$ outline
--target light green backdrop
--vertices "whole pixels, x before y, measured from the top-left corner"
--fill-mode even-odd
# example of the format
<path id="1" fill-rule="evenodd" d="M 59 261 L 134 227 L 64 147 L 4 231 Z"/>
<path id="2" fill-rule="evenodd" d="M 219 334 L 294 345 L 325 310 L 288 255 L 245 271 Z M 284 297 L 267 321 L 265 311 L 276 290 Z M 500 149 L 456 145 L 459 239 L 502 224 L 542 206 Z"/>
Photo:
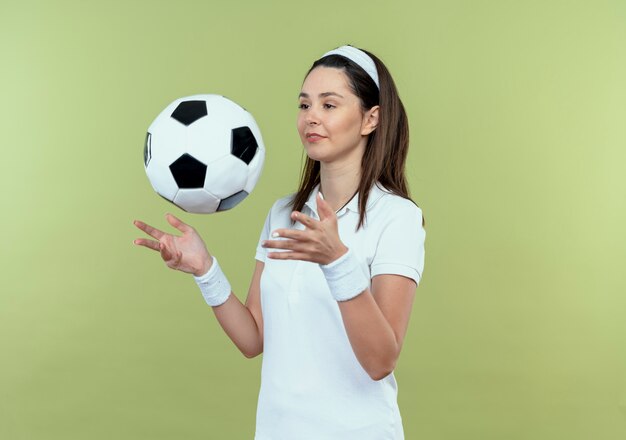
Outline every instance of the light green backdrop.
<path id="1" fill-rule="evenodd" d="M 256 242 L 267 211 L 275 199 L 295 189 L 302 156 L 295 126 L 297 95 L 304 74 L 316 56 L 347 42 L 369 49 L 382 58 L 393 73 L 410 118 L 412 138 L 408 169 L 413 198 L 423 209 L 427 222 L 426 265 L 396 376 L 407 439 L 619 440 L 626 438 L 626 177 L 626 4 L 622 1 L 360 1 L 272 2 L 180 1 L 36 2 L 3 0 L 0 4 L 0 115 L 2 212 L 0 218 L 0 439 L 252 439 L 261 359 L 245 360 L 221 331 L 190 277 L 166 269 L 157 255 L 131 244 L 140 235 L 131 222 L 137 218 L 165 228 L 164 214 L 171 210 L 196 227 L 218 257 L 238 296 L 244 300 L 252 272 Z M 153 193 L 143 170 L 142 149 L 146 129 L 157 113 L 175 98 L 197 93 L 223 93 L 255 114 L 268 150 L 265 170 L 253 194 L 235 210 L 211 216 L 185 214 Z"/>

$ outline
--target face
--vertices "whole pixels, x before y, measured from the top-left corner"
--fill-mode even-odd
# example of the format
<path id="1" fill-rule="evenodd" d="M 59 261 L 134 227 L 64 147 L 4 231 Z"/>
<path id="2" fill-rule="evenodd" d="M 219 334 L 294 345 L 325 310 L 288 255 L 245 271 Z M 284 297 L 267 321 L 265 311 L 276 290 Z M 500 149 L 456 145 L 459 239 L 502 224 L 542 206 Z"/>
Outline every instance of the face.
<path id="1" fill-rule="evenodd" d="M 341 163 L 348 161 L 361 161 L 368 136 L 376 126 L 378 113 L 377 106 L 367 111 L 362 111 L 360 99 L 352 92 L 348 78 L 342 69 L 324 67 L 320 66 L 310 72 L 303 84 L 299 99 L 299 110 L 297 126 L 302 143 L 308 155 L 311 159 L 326 163 L 336 162 Z"/>

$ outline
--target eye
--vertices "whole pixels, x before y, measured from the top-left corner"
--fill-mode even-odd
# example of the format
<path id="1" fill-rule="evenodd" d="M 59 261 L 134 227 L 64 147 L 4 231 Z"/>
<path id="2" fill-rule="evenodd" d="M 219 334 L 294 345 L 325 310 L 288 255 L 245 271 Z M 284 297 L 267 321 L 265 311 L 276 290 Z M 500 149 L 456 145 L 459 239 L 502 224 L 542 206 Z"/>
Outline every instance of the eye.
<path id="1" fill-rule="evenodd" d="M 335 108 L 336 106 L 332 104 L 326 103 L 325 105 L 324 103 L 324 108 L 329 109 Z"/>
<path id="2" fill-rule="evenodd" d="M 309 107 L 309 105 L 304 103 L 300 103 L 298 106 L 299 109 L 308 109 Z"/>

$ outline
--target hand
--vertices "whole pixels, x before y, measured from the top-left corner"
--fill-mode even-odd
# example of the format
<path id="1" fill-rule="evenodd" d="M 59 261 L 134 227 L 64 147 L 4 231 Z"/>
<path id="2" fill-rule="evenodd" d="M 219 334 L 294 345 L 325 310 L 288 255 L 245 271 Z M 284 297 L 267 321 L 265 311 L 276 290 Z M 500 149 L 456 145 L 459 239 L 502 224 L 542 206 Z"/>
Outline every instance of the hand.
<path id="1" fill-rule="evenodd" d="M 274 259 L 289 259 L 309 261 L 324 265 L 331 263 L 346 253 L 348 249 L 341 241 L 339 237 L 337 219 L 336 214 L 327 202 L 317 193 L 317 205 L 320 221 L 316 220 L 300 212 L 295 211 L 291 213 L 291 218 L 305 225 L 305 230 L 283 229 L 278 229 L 271 235 L 278 234 L 277 237 L 287 238 L 287 240 L 267 240 L 262 243 L 263 247 L 289 250 L 284 252 L 270 252 L 267 256 Z"/>
<path id="2" fill-rule="evenodd" d="M 185 272 L 200 276 L 208 272 L 211 266 L 212 258 L 207 249 L 204 242 L 194 228 L 186 224 L 171 214 L 166 214 L 166 219 L 170 224 L 183 233 L 183 236 L 176 236 L 161 231 L 137 220 L 133 221 L 134 225 L 157 240 L 144 239 L 142 238 L 134 240 L 133 243 L 160 252 L 162 258 L 168 267 Z"/>

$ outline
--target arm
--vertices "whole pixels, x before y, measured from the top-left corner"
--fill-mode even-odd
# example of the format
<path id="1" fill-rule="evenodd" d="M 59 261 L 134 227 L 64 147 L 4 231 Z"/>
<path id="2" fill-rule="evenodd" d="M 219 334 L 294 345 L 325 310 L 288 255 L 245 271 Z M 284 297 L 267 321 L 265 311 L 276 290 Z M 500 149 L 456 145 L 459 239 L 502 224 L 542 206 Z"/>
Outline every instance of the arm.
<path id="1" fill-rule="evenodd" d="M 263 349 L 263 324 L 260 299 L 260 279 L 264 267 L 264 263 L 256 260 L 256 265 L 250 286 L 247 299 L 245 305 L 232 293 L 226 302 L 221 305 L 212 308 L 215 315 L 218 321 L 225 332 L 241 352 L 248 358 L 252 358 L 262 353 Z"/>
<path id="2" fill-rule="evenodd" d="M 423 246 L 425 233 L 421 227 L 421 211 L 413 210 L 390 218 L 397 224 L 387 227 L 384 237 L 380 239 L 377 251 L 377 261 L 372 263 L 371 293 L 369 287 L 361 291 L 355 290 L 370 282 L 356 277 L 357 284 L 342 286 L 353 290 L 347 301 L 337 297 L 331 290 L 338 303 L 349 340 L 357 358 L 372 379 L 378 380 L 388 375 L 395 367 L 407 329 L 412 305 L 423 264 Z M 348 250 L 338 237 L 337 218 L 331 207 L 318 195 L 317 204 L 320 221 L 316 220 L 300 212 L 292 212 L 292 218 L 298 220 L 307 228 L 303 231 L 278 228 L 273 235 L 291 239 L 282 241 L 264 240 L 262 246 L 269 248 L 283 248 L 290 252 L 271 252 L 267 257 L 278 259 L 297 259 L 319 263 L 327 276 L 324 266 L 338 261 Z M 396 249 L 404 247 L 416 250 L 409 258 L 410 266 L 405 266 L 406 260 L 398 261 Z M 345 274 L 354 274 L 354 260 L 347 259 L 343 268 Z M 345 275 L 336 277 L 330 276 L 336 280 L 345 279 Z"/>
<path id="3" fill-rule="evenodd" d="M 408 325 L 410 313 L 415 295 L 416 285 L 415 280 L 399 275 L 377 275 L 372 280 L 372 293 L 369 288 L 352 299 L 338 302 L 348 337 L 357 359 L 373 380 L 379 380 L 390 374 L 394 369 L 399 356 Z"/>
<path id="4" fill-rule="evenodd" d="M 134 221 L 135 226 L 157 240 L 152 240 L 143 238 L 134 240 L 134 244 L 142 246 L 159 252 L 166 265 L 170 268 L 198 276 L 207 273 L 213 260 L 206 248 L 204 242 L 195 229 L 169 213 L 166 217 L 170 224 L 182 232 L 182 236 L 171 235 L 150 226 L 140 221 Z M 261 353 L 263 348 L 263 325 L 260 301 L 260 279 L 264 267 L 264 263 L 257 261 L 245 305 L 241 303 L 237 297 L 231 293 L 226 302 L 213 308 L 216 317 L 226 333 L 244 355 L 249 358 L 254 357 Z"/>

